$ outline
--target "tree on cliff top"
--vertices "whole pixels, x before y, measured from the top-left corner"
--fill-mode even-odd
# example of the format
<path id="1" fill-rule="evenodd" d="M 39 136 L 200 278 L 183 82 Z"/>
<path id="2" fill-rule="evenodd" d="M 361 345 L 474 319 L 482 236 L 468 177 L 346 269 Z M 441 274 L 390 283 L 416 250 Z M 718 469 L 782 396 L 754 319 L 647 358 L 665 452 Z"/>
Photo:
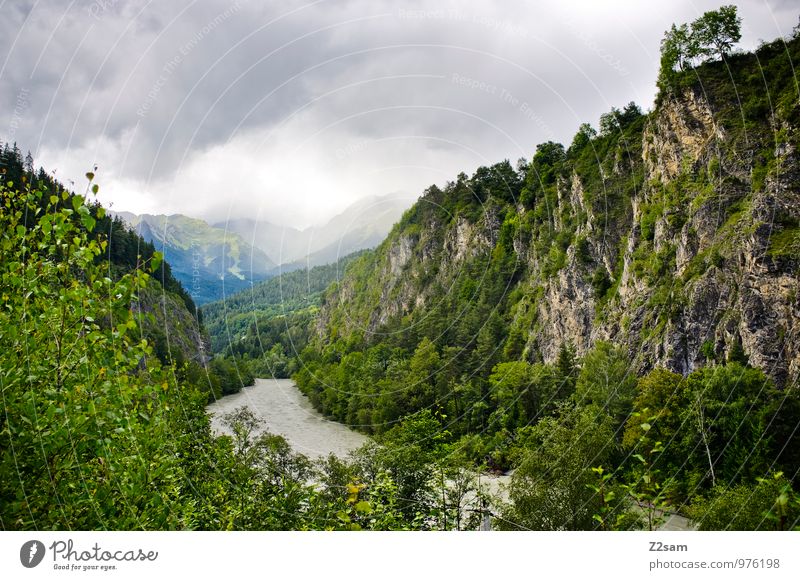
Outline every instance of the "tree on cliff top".
<path id="1" fill-rule="evenodd" d="M 741 19 L 737 14 L 737 7 L 734 5 L 722 6 L 719 10 L 706 12 L 703 16 L 694 21 L 691 26 L 691 40 L 697 44 L 698 55 L 710 58 L 724 58 L 741 38 Z"/>
<path id="2" fill-rule="evenodd" d="M 684 23 L 680 26 L 673 25 L 665 34 L 661 44 L 661 65 L 658 81 L 658 85 L 661 90 L 668 90 L 676 76 L 676 72 L 685 70 L 699 59 L 703 62 L 717 58 L 722 59 L 731 52 L 732 48 L 741 38 L 741 19 L 737 14 L 737 6 L 727 5 L 715 10 L 706 12 L 688 26 Z"/>

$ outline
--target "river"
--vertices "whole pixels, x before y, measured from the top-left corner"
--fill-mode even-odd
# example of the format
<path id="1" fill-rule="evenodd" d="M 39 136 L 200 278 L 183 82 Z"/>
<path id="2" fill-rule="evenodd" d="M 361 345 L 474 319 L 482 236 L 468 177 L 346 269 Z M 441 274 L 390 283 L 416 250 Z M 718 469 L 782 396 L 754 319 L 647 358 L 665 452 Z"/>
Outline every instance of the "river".
<path id="1" fill-rule="evenodd" d="M 332 453 L 341 458 L 346 458 L 348 454 L 368 441 L 368 437 L 352 430 L 342 424 L 328 420 L 315 410 L 309 401 L 289 379 L 256 379 L 255 384 L 245 388 L 239 393 L 221 398 L 207 408 L 211 416 L 212 428 L 218 433 L 225 433 L 220 416 L 242 406 L 248 406 L 264 423 L 264 428 L 275 434 L 282 435 L 296 452 L 302 453 L 311 459 L 325 458 Z M 480 483 L 496 499 L 508 499 L 505 487 L 509 482 L 510 476 L 484 476 L 479 479 Z M 691 529 L 688 521 L 681 516 L 672 515 L 661 526 L 661 530 L 682 530 Z"/>
<path id="2" fill-rule="evenodd" d="M 368 441 L 368 437 L 352 430 L 340 423 L 325 419 L 311 404 L 290 379 L 256 379 L 254 385 L 243 389 L 239 393 L 223 397 L 207 407 L 211 417 L 212 427 L 217 434 L 226 432 L 221 420 L 222 415 L 242 406 L 248 406 L 264 423 L 264 428 L 273 433 L 283 436 L 294 450 L 312 459 L 324 458 L 331 453 L 343 459 L 352 451 Z M 506 476 L 484 475 L 479 479 L 481 485 L 493 495 L 505 496 L 501 484 L 507 484 L 510 478 Z"/>
<path id="3" fill-rule="evenodd" d="M 350 429 L 344 425 L 326 419 L 316 411 L 308 400 L 290 379 L 256 379 L 254 385 L 243 389 L 238 393 L 224 397 L 211 404 L 207 408 L 212 417 L 212 426 L 217 433 L 225 432 L 221 420 L 221 416 L 241 406 L 247 406 L 260 418 L 264 421 L 264 427 L 272 433 L 283 436 L 294 450 L 312 459 L 327 457 L 331 453 L 341 458 L 345 458 L 349 452 L 359 447 L 368 441 L 367 437 Z"/>

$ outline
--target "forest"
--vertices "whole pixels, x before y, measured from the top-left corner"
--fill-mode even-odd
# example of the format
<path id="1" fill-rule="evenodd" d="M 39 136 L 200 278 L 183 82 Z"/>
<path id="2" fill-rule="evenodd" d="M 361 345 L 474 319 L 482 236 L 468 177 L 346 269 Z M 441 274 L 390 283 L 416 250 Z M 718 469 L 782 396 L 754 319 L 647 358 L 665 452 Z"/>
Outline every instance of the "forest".
<path id="1" fill-rule="evenodd" d="M 250 289 L 239 292 L 223 300 L 204 306 L 200 311 L 210 336 L 213 351 L 235 358 L 238 366 L 258 376 L 290 377 L 297 369 L 297 354 L 306 347 L 311 331 L 311 323 L 318 310 L 324 290 L 342 276 L 350 263 L 363 253 L 359 251 L 348 255 L 331 264 L 282 273 L 271 279 L 254 284 Z"/>

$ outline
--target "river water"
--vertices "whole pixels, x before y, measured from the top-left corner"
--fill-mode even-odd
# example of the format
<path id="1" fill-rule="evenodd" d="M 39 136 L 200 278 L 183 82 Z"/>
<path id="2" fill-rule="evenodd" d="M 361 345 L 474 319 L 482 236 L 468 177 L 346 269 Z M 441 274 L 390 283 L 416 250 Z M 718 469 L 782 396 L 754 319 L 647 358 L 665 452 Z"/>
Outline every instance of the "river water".
<path id="1" fill-rule="evenodd" d="M 344 459 L 349 452 L 366 443 L 368 438 L 339 423 L 327 420 L 315 410 L 308 400 L 289 379 L 256 379 L 254 385 L 243 389 L 238 393 L 221 398 L 207 407 L 211 417 L 212 426 L 217 433 L 224 433 L 220 416 L 242 406 L 247 406 L 260 418 L 264 421 L 264 427 L 272 433 L 283 436 L 295 451 L 303 454 L 312 459 L 322 458 L 331 453 Z"/>
<path id="2" fill-rule="evenodd" d="M 210 414 L 213 429 L 218 433 L 225 432 L 221 420 L 222 415 L 244 405 L 250 408 L 264 423 L 264 428 L 275 434 L 283 436 L 295 451 L 303 454 L 312 459 L 324 458 L 331 453 L 341 458 L 346 458 L 349 452 L 356 449 L 368 441 L 367 437 L 350 429 L 342 424 L 328 420 L 316 411 L 308 400 L 290 379 L 256 379 L 255 384 L 236 394 L 224 397 L 207 407 Z M 509 476 L 484 476 L 479 479 L 480 485 L 496 498 L 507 499 L 506 487 L 510 480 Z M 687 520 L 681 516 L 673 515 L 662 526 L 662 530 L 680 530 L 691 529 Z"/>

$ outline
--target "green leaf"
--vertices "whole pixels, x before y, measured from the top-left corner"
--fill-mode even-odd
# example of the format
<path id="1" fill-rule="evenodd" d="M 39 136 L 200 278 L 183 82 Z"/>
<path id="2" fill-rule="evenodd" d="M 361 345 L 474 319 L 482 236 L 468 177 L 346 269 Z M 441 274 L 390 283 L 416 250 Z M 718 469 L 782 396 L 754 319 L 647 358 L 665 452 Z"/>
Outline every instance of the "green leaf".
<path id="1" fill-rule="evenodd" d="M 82 225 L 89 231 L 93 231 L 96 224 L 96 220 L 91 216 L 88 211 L 84 211 L 86 212 L 80 211 L 81 217 L 80 217 Z M 85 207 L 80 209 L 86 209 Z"/>
<path id="2" fill-rule="evenodd" d="M 99 186 L 97 184 L 93 184 L 91 188 L 92 193 L 96 195 L 97 194 L 99 190 Z"/>
<path id="3" fill-rule="evenodd" d="M 160 266 L 163 260 L 163 253 L 158 251 L 154 252 L 150 262 L 151 268 L 151 272 L 156 272 Z"/>
<path id="4" fill-rule="evenodd" d="M 359 501 L 355 506 L 356 512 L 367 514 L 372 513 L 373 509 L 369 502 L 365 501 Z"/>
<path id="5" fill-rule="evenodd" d="M 85 175 L 88 180 L 91 181 L 94 179 L 95 175 L 93 172 L 87 172 Z"/>

